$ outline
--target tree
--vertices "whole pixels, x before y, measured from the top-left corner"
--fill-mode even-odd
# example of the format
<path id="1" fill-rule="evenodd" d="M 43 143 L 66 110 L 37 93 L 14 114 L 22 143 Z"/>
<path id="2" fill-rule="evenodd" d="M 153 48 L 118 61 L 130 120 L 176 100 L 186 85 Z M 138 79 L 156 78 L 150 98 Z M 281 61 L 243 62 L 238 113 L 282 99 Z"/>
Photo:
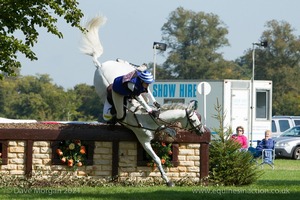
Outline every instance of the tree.
<path id="1" fill-rule="evenodd" d="M 52 83 L 52 79 L 46 74 L 33 76 L 7 77 L 0 82 L 0 117 L 3 117 L 17 119 L 35 119 L 41 121 L 46 121 L 50 120 L 59 121 L 89 121 L 100 120 L 103 106 L 100 102 L 100 100 L 94 88 L 85 84 L 80 84 L 75 86 L 74 89 L 70 89 L 65 92 L 63 88 Z"/>
<path id="2" fill-rule="evenodd" d="M 222 54 L 217 52 L 222 47 L 229 45 L 229 43 L 225 36 L 228 32 L 225 26 L 216 15 L 202 12 L 197 13 L 192 11 L 186 10 L 181 7 L 179 7 L 169 15 L 168 21 L 163 25 L 162 29 L 163 36 L 162 38 L 163 42 L 167 44 L 169 51 L 169 55 L 164 65 L 164 69 L 175 78 L 189 79 L 196 78 L 194 79 L 205 78 L 236 78 L 240 76 L 240 70 L 235 63 L 226 61 L 223 59 Z"/>
<path id="3" fill-rule="evenodd" d="M 96 92 L 94 87 L 93 86 L 89 86 L 85 84 L 79 84 L 74 87 L 74 94 L 75 92 L 77 99 L 75 100 L 80 101 L 80 105 L 76 109 L 78 113 L 80 113 L 81 114 L 77 116 L 76 120 L 83 120 L 81 119 L 88 120 L 96 120 L 101 121 L 102 119 L 102 112 L 103 104 L 101 104 L 100 99 Z"/>
<path id="4" fill-rule="evenodd" d="M 77 8 L 78 2 L 75 0 L 64 0 L 60 1 L 54 0 L 21 0 L 23 1 L 15 0 L 1 0 L 0 5 L 1 9 L 0 16 L 0 70 L 8 75 L 14 75 L 16 69 L 21 67 L 21 63 L 17 60 L 17 53 L 19 52 L 31 60 L 38 60 L 35 54 L 31 49 L 37 41 L 39 34 L 35 27 L 42 27 L 46 28 L 48 32 L 62 38 L 63 34 L 56 28 L 57 16 L 64 18 L 66 22 L 71 24 L 71 26 L 79 28 L 82 32 L 84 30 L 80 25 L 80 21 L 83 16 L 81 10 Z M 19 39 L 13 35 L 19 30 L 23 35 L 25 39 Z M 0 74 L 0 78 L 2 78 L 4 74 Z"/>
<path id="5" fill-rule="evenodd" d="M 268 41 L 268 49 L 263 49 L 257 48 L 255 52 L 255 80 L 273 80 L 273 115 L 300 115 L 300 81 L 298 77 L 300 72 L 300 38 L 295 36 L 293 33 L 294 30 L 289 23 L 283 21 L 279 22 L 275 20 L 271 20 L 266 23 L 267 30 L 264 31 L 261 37 L 261 41 Z M 239 65 L 248 67 L 248 70 L 252 70 L 252 49 L 249 49 L 244 56 L 239 59 Z"/>
<path id="6" fill-rule="evenodd" d="M 222 105 L 221 107 L 218 101 L 215 109 L 217 114 L 213 117 L 219 121 L 219 127 L 213 130 L 218 134 L 214 135 L 215 139 L 213 139 L 210 145 L 209 152 L 210 157 L 209 161 L 210 175 L 210 180 L 213 184 L 218 185 L 223 185 L 228 186 L 233 185 L 237 186 L 244 185 L 249 185 L 256 181 L 263 173 L 259 170 L 254 161 L 253 155 L 250 152 L 240 151 L 241 145 L 237 142 L 231 139 L 230 138 L 232 134 L 232 128 L 230 127 L 224 128 L 224 121 L 226 117 L 226 112 L 224 115 L 222 112 Z"/>

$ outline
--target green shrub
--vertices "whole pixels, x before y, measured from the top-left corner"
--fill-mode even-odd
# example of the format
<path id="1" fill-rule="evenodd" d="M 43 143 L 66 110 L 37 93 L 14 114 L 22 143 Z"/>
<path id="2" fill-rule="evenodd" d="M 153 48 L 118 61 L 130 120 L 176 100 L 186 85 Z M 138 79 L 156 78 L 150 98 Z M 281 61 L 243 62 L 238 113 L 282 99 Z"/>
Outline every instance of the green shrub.
<path id="1" fill-rule="evenodd" d="M 262 175 L 262 171 L 258 167 L 254 161 L 251 153 L 243 151 L 240 151 L 241 145 L 235 141 L 230 139 L 233 132 L 231 127 L 227 128 L 224 128 L 223 123 L 225 118 L 225 114 L 221 114 L 222 112 L 221 107 L 218 102 L 216 107 L 215 105 L 215 109 L 218 115 L 214 116 L 219 122 L 219 128 L 213 129 L 217 133 L 215 137 L 212 141 L 209 151 L 210 155 L 209 165 L 210 171 L 210 176 L 209 178 L 212 183 L 216 185 L 226 185 L 224 186 L 233 185 L 246 185 L 250 184 L 254 182 Z"/>

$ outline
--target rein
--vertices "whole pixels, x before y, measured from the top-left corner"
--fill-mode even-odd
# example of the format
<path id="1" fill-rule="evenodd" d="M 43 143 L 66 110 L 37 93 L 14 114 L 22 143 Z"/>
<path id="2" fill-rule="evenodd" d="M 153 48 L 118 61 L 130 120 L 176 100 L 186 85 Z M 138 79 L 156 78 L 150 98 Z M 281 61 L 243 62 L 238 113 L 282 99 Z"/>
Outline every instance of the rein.
<path id="1" fill-rule="evenodd" d="M 139 121 L 136 114 L 135 113 L 140 107 L 141 106 L 137 106 L 134 111 L 132 111 L 127 108 L 126 108 L 128 112 L 134 113 L 133 114 L 137 124 L 139 125 L 134 125 L 121 121 L 119 122 L 120 124 L 129 126 L 135 128 L 140 128 L 145 129 L 150 131 L 154 131 L 154 133 L 156 133 L 166 128 L 168 128 L 163 125 L 159 125 L 155 119 L 154 118 L 154 117 L 149 114 L 152 119 L 158 126 L 158 128 L 156 129 L 151 128 L 143 126 Z"/>

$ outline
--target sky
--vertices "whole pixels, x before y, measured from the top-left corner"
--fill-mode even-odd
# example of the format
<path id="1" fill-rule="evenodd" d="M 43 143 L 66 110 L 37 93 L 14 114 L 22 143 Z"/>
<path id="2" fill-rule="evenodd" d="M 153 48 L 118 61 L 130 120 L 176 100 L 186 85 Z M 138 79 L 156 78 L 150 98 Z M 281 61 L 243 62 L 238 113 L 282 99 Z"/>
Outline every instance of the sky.
<path id="1" fill-rule="evenodd" d="M 97 15 L 102 15 L 107 18 L 107 22 L 99 31 L 99 37 L 105 51 L 99 59 L 99 63 L 118 58 L 123 59 L 135 64 L 149 63 L 154 61 L 153 42 L 161 42 L 162 36 L 161 28 L 168 20 L 169 14 L 179 7 L 196 12 L 202 12 L 215 14 L 226 26 L 229 32 L 226 36 L 230 43 L 229 47 L 222 48 L 219 52 L 223 53 L 224 58 L 228 60 L 234 60 L 243 55 L 246 50 L 252 48 L 252 43 L 258 42 L 264 30 L 266 22 L 271 20 L 286 21 L 295 29 L 294 35 L 300 36 L 300 1 L 298 0 L 188 0 L 79 0 L 79 7 L 84 14 L 83 23 Z M 18 58 L 22 64 L 21 75 L 28 75 L 49 74 L 54 83 L 67 89 L 72 89 L 75 85 L 84 83 L 92 86 L 95 67 L 90 56 L 85 55 L 80 52 L 81 33 L 77 28 L 72 27 L 63 20 L 59 20 L 57 26 L 64 36 L 63 40 L 49 33 L 43 29 L 39 29 L 40 34 L 38 42 L 32 50 L 38 55 L 38 61 L 31 61 L 21 56 Z M 156 60 L 159 65 L 165 61 L 167 55 L 165 52 L 163 55 L 157 54 Z"/>

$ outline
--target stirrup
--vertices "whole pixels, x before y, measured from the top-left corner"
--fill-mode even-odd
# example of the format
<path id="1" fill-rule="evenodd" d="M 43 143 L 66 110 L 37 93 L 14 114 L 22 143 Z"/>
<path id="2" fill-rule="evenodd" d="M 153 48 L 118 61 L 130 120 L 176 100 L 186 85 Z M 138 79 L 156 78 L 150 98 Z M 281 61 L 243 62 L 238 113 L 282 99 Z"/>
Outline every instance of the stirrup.
<path id="1" fill-rule="evenodd" d="M 114 116 L 110 119 L 112 120 L 107 121 L 107 124 L 111 125 L 115 125 L 116 124 L 118 120 L 117 120 L 116 116 Z"/>

